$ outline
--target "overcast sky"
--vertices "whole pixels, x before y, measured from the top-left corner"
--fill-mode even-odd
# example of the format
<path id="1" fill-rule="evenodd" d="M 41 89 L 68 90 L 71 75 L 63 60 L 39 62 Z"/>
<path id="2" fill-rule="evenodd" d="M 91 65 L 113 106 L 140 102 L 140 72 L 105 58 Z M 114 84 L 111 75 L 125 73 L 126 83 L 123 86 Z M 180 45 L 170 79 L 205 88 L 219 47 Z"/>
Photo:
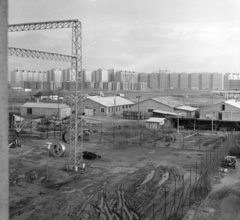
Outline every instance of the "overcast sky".
<path id="1" fill-rule="evenodd" d="M 82 45 L 83 51 L 82 56 L 84 69 L 94 70 L 99 68 L 106 69 L 130 70 L 140 72 L 149 72 L 166 69 L 178 72 L 201 72 L 205 71 L 212 72 L 240 72 L 240 0 L 235 0 L 9 0 L 9 24 L 75 19 L 79 19 L 82 23 Z M 9 33 L 9 46 L 40 50 L 67 54 L 71 54 L 71 29 L 62 29 L 60 30 L 52 30 Z M 66 68 L 67 64 L 46 61 L 9 57 L 10 70 L 14 69 L 45 70 L 53 68 Z"/>

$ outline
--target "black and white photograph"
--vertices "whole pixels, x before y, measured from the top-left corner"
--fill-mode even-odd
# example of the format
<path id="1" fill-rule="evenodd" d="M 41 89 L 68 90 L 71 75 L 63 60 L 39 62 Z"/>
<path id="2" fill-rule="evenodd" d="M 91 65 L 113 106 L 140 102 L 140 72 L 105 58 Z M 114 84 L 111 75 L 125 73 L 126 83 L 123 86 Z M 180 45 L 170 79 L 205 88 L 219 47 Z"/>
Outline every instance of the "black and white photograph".
<path id="1" fill-rule="evenodd" d="M 68 0 L 0 0 L 0 150 L 0 220 L 219 220 L 240 220 L 240 0 L 234 0 Z"/>

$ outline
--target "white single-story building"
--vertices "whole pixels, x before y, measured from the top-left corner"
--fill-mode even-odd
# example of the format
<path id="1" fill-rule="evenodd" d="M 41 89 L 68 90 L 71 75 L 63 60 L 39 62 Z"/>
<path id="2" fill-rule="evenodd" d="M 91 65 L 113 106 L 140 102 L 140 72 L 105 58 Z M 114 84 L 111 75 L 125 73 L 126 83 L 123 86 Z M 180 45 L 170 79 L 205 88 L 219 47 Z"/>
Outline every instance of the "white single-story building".
<path id="1" fill-rule="evenodd" d="M 146 127 L 147 129 L 156 130 L 161 128 L 165 121 L 165 118 L 156 118 L 152 117 L 147 120 L 146 121 Z"/>
<path id="2" fill-rule="evenodd" d="M 39 102 L 41 103 L 35 102 L 27 102 L 20 107 L 20 112 L 22 116 L 29 115 L 47 116 L 58 117 L 58 115 L 60 119 L 71 115 L 71 109 L 68 105 L 60 103 L 47 103 Z"/>
<path id="3" fill-rule="evenodd" d="M 94 116 L 94 115 L 99 116 L 103 116 L 120 115 L 122 114 L 124 110 L 130 110 L 132 105 L 134 104 L 134 103 L 126 99 L 119 96 L 114 96 L 112 97 L 87 97 L 87 98 L 83 100 L 83 108 L 85 115 Z"/>
<path id="4" fill-rule="evenodd" d="M 199 112 L 200 119 L 208 119 L 228 121 L 240 121 L 240 101 L 239 101 L 235 99 L 231 99 L 209 106 L 205 107 L 200 109 Z"/>
<path id="5" fill-rule="evenodd" d="M 174 112 L 174 108 L 179 106 L 183 106 L 184 104 L 184 103 L 175 99 L 171 97 L 158 97 L 156 98 L 152 98 L 145 100 L 138 102 L 140 103 L 136 103 L 132 106 L 131 110 L 136 111 L 138 111 L 138 107 L 139 105 L 139 110 L 142 111 L 146 112 L 148 115 L 148 117 L 151 116 L 154 110 L 159 110 L 169 112 Z M 147 115 L 146 116 L 147 118 Z"/>

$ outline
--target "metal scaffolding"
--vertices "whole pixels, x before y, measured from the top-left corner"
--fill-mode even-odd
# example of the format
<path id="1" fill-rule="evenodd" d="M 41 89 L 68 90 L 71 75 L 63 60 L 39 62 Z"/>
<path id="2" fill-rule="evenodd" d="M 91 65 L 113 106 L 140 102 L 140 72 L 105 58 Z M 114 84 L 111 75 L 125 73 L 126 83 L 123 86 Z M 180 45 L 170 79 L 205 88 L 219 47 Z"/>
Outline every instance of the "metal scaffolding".
<path id="1" fill-rule="evenodd" d="M 70 120 L 70 135 L 69 158 L 68 169 L 77 171 L 79 167 L 82 168 L 86 165 L 83 162 L 83 129 L 81 115 L 82 117 L 82 103 L 83 93 L 82 91 L 83 87 L 82 56 L 82 45 L 81 26 L 81 22 L 77 20 L 66 20 L 62 21 L 53 21 L 41 22 L 18 24 L 13 24 L 8 26 L 8 32 L 26 31 L 39 30 L 54 29 L 65 28 L 72 28 L 72 55 L 65 55 L 56 53 L 52 53 L 40 51 L 23 49 L 19 48 L 9 47 L 8 50 L 8 54 L 12 56 L 18 56 L 23 57 L 57 61 L 71 62 L 71 81 L 76 83 L 71 85 L 71 90 L 75 90 L 75 97 L 73 103 L 74 110 L 71 115 Z"/>
<path id="2" fill-rule="evenodd" d="M 67 55 L 54 53 L 41 51 L 32 50 L 19 48 L 12 47 L 8 47 L 8 55 L 13 56 L 28 58 L 33 58 L 47 60 L 58 61 L 67 62 L 71 62 L 73 61 L 71 60 L 76 58 L 76 56 Z"/>

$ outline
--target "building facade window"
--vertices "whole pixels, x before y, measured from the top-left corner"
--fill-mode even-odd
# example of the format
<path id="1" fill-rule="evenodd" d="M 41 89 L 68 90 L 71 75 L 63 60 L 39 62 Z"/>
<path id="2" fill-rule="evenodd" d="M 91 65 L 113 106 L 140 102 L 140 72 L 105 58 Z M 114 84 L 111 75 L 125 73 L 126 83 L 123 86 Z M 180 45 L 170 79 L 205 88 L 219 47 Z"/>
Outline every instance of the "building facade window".
<path id="1" fill-rule="evenodd" d="M 148 109 L 148 113 L 152 113 L 154 110 L 155 109 Z"/>
<path id="2" fill-rule="evenodd" d="M 225 111 L 225 105 L 223 103 L 222 107 L 222 111 Z"/>
<path id="3" fill-rule="evenodd" d="M 32 108 L 27 108 L 27 114 L 32 114 Z"/>
<path id="4" fill-rule="evenodd" d="M 104 113 L 104 108 L 101 108 L 101 112 Z"/>

